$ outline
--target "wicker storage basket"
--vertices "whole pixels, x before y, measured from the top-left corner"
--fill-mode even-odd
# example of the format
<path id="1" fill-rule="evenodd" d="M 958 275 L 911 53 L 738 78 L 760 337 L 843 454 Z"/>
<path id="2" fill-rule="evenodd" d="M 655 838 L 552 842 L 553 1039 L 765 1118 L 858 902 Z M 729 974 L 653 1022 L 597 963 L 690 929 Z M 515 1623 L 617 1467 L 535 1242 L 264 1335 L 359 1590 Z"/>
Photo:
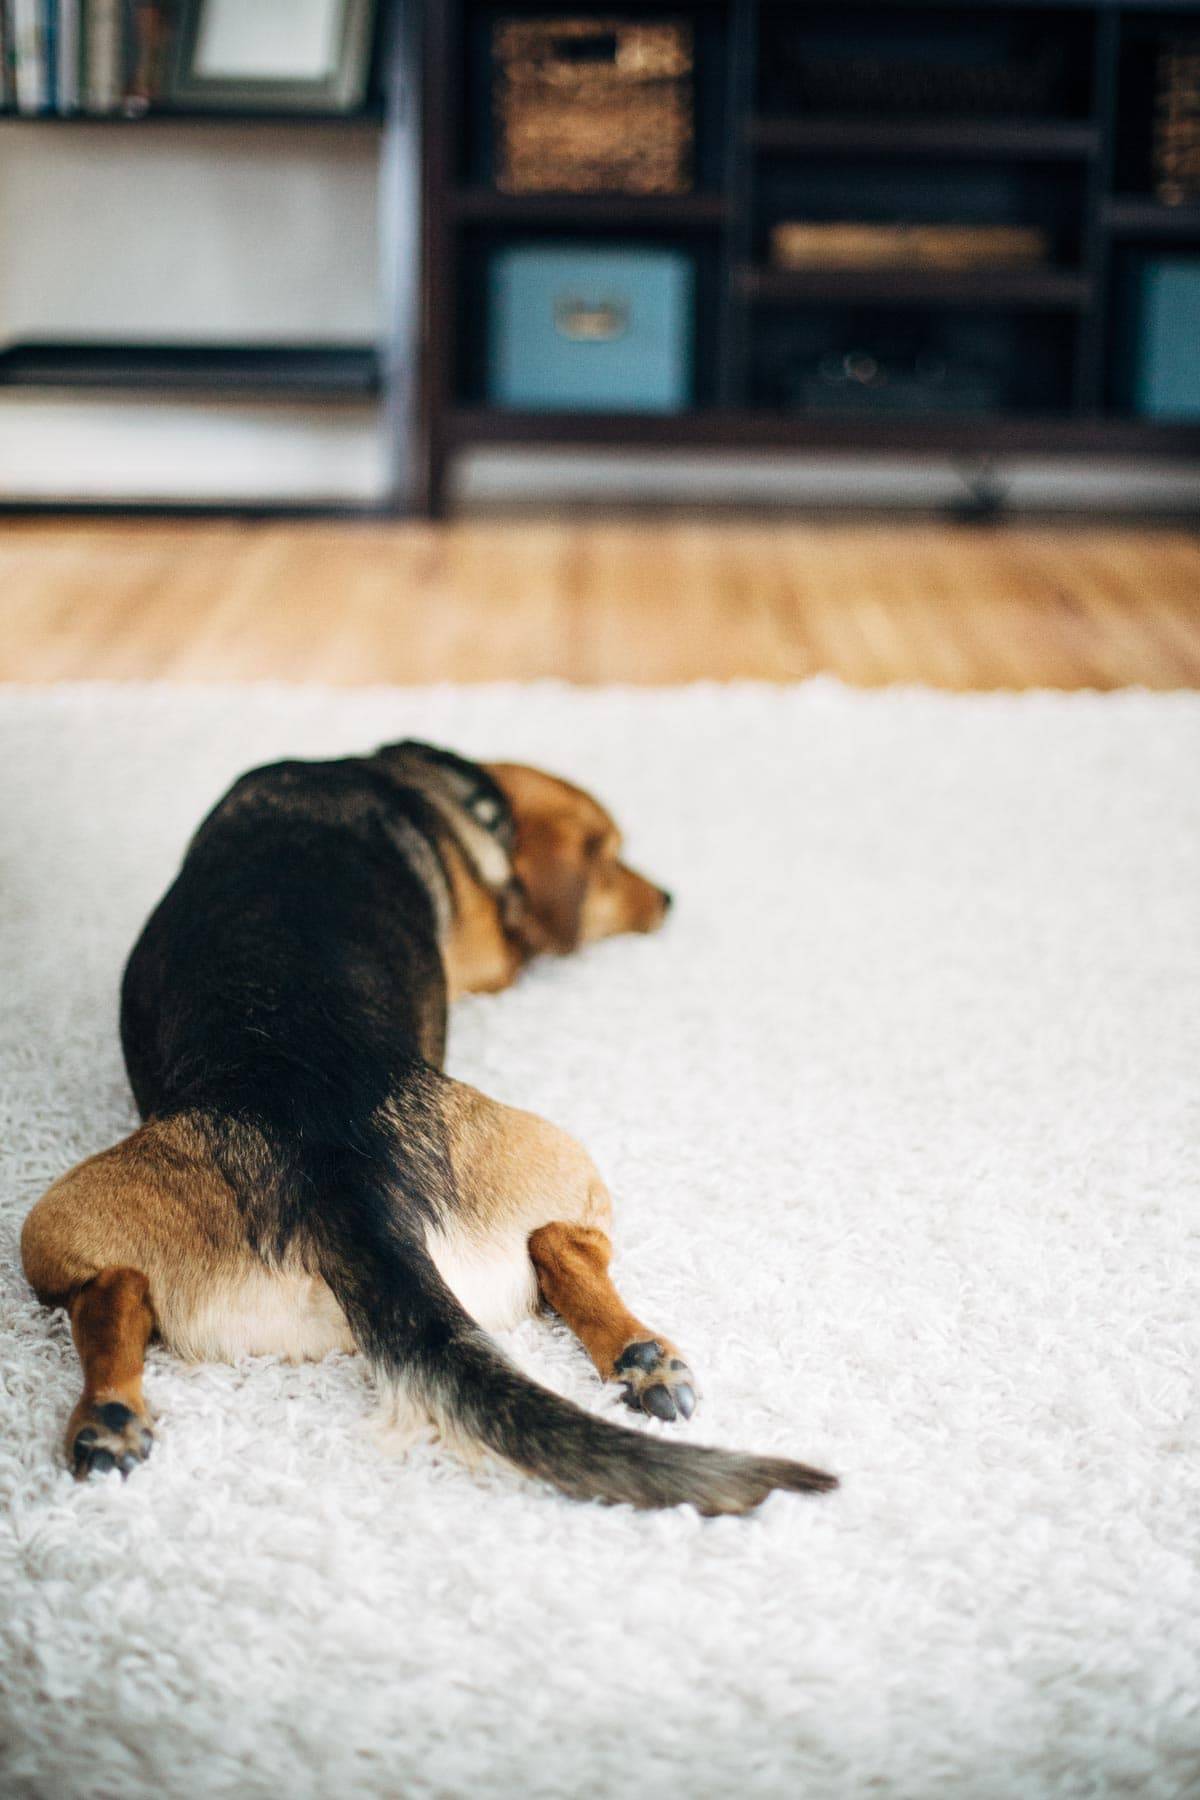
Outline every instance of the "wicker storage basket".
<path id="1" fill-rule="evenodd" d="M 497 187 L 511 193 L 559 192 L 680 193 L 690 189 L 693 134 L 691 26 L 681 22 L 638 23 L 607 18 L 580 19 L 510 19 L 497 22 L 493 39 Z"/>
<path id="2" fill-rule="evenodd" d="M 1153 151 L 1153 160 L 1156 195 L 1166 205 L 1178 205 L 1200 201 L 1200 37 L 1188 37 L 1164 43 L 1158 56 Z"/>

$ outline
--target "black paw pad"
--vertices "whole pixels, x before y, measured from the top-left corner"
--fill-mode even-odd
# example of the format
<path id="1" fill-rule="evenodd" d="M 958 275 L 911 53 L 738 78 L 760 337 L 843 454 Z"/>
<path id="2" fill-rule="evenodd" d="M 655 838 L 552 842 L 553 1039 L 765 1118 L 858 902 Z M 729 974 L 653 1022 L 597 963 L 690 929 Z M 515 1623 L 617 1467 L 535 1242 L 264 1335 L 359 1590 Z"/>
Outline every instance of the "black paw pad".
<path id="1" fill-rule="evenodd" d="M 95 1474 L 102 1474 L 117 1468 L 124 1478 L 149 1456 L 154 1441 L 153 1432 L 135 1411 L 121 1402 L 91 1403 L 80 1427 L 69 1444 L 69 1455 L 77 1479 L 82 1481 Z"/>
<path id="2" fill-rule="evenodd" d="M 647 1373 L 659 1367 L 663 1354 L 661 1347 L 653 1340 L 627 1345 L 613 1366 L 617 1373 L 625 1373 L 636 1369 Z"/>
<path id="3" fill-rule="evenodd" d="M 107 1450 L 97 1444 L 97 1432 L 89 1427 L 79 1432 L 74 1440 L 73 1451 L 74 1472 L 77 1478 L 84 1479 L 93 1474 L 106 1472 L 117 1466 L 116 1458 Z"/>
<path id="4" fill-rule="evenodd" d="M 112 1431 L 123 1432 L 134 1416 L 130 1408 L 119 1402 L 109 1402 L 95 1408 L 96 1416 Z"/>
<path id="5" fill-rule="evenodd" d="M 655 1339 L 628 1344 L 615 1361 L 614 1372 L 623 1385 L 623 1399 L 632 1409 L 643 1411 L 666 1422 L 690 1418 L 696 1407 L 695 1381 L 688 1366 L 671 1347 Z"/>

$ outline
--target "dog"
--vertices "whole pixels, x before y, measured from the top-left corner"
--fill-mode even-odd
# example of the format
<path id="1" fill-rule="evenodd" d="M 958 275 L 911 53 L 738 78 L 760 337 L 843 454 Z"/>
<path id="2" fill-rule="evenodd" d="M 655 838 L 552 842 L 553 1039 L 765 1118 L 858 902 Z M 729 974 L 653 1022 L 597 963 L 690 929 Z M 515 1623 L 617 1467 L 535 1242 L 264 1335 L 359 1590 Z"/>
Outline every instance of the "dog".
<path id="1" fill-rule="evenodd" d="M 705 1514 L 744 1513 L 774 1490 L 827 1491 L 836 1479 L 797 1462 L 696 1447 L 619 1427 L 568 1402 L 517 1371 L 491 1336 L 546 1304 L 577 1334 L 603 1380 L 619 1382 L 629 1405 L 667 1422 L 693 1413 L 697 1384 L 674 1342 L 632 1316 L 610 1280 L 613 1202 L 589 1155 L 550 1122 L 499 1103 L 443 1073 L 448 1003 L 460 994 L 505 989 L 535 955 L 565 955 L 612 934 L 657 930 L 671 896 L 622 861 L 622 836 L 608 812 L 580 788 L 524 765 L 476 763 L 417 741 L 338 761 L 275 763 L 242 776 L 199 827 L 175 881 L 147 922 L 125 968 L 121 1004 L 122 1047 L 142 1126 L 58 1179 L 28 1215 L 20 1241 L 25 1272 L 41 1301 L 68 1309 L 84 1387 L 67 1425 L 65 1453 L 77 1476 L 132 1471 L 151 1453 L 155 1430 L 142 1393 L 144 1350 L 153 1333 L 181 1356 L 214 1360 L 270 1352 L 301 1360 L 354 1349 L 365 1355 L 401 1434 L 435 1426 L 453 1443 L 490 1452 L 575 1498 L 655 1508 L 689 1503 Z"/>

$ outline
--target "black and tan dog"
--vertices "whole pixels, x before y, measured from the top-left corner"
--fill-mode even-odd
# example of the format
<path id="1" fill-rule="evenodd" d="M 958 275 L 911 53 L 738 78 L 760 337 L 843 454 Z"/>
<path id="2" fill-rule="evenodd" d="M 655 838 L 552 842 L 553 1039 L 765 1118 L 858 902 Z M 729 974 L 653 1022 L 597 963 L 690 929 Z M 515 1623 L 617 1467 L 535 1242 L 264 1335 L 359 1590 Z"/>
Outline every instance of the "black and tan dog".
<path id="1" fill-rule="evenodd" d="M 154 1435 L 142 1392 L 143 1351 L 152 1333 L 187 1357 L 226 1358 L 253 1351 L 317 1358 L 333 1348 L 362 1350 L 401 1419 L 488 1449 L 573 1496 L 652 1507 L 689 1502 L 706 1513 L 746 1511 L 773 1489 L 825 1490 L 833 1478 L 794 1462 L 667 1443 L 599 1420 L 517 1372 L 490 1336 L 546 1301 L 578 1334 L 603 1378 L 622 1382 L 629 1403 L 667 1420 L 693 1412 L 695 1382 L 673 1344 L 632 1317 L 609 1280 L 612 1202 L 587 1153 L 559 1128 L 493 1101 L 442 1073 L 448 1001 L 462 992 L 503 989 L 535 953 L 565 953 L 606 935 L 658 927 L 669 897 L 620 861 L 621 838 L 609 815 L 581 790 L 524 766 L 478 764 L 408 741 L 366 757 L 323 763 L 286 762 L 246 774 L 208 816 L 129 959 L 121 1001 L 126 1064 L 144 1124 L 123 1142 L 69 1171 L 35 1206 L 22 1231 L 23 1266 L 41 1299 L 68 1308 L 85 1381 L 65 1438 L 76 1473 L 132 1468 L 150 1452 Z"/>

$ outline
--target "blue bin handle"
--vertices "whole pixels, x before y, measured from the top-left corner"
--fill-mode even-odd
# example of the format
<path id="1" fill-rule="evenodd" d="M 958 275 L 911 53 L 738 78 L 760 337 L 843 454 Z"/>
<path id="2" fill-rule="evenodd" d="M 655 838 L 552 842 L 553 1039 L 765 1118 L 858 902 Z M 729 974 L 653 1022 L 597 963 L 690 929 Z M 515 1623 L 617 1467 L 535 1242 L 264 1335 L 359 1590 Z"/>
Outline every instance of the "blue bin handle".
<path id="1" fill-rule="evenodd" d="M 620 338 L 628 331 L 630 323 L 630 308 L 628 303 L 610 300 L 591 305 L 576 296 L 561 296 L 554 301 L 553 311 L 554 325 L 557 332 L 572 341 L 585 342 L 608 342 Z"/>

